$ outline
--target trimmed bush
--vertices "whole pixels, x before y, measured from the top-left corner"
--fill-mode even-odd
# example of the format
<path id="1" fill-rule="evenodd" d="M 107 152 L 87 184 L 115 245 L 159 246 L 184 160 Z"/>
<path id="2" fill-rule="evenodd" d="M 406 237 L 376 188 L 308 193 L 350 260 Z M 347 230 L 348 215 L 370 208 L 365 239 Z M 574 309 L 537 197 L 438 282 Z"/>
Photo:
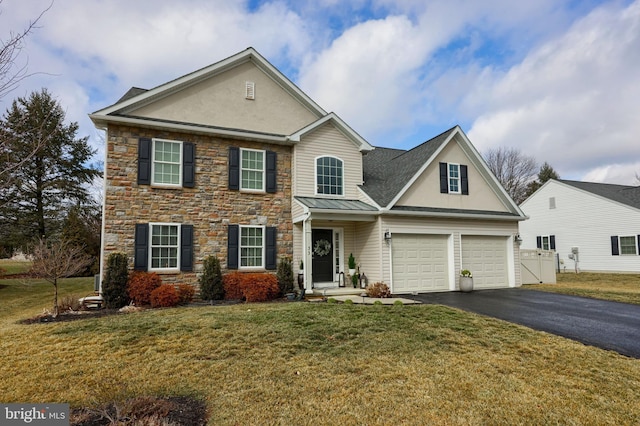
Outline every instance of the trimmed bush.
<path id="1" fill-rule="evenodd" d="M 378 300 L 374 302 L 373 305 L 376 306 L 381 306 L 384 304 L 380 301 Z"/>
<path id="2" fill-rule="evenodd" d="M 395 302 L 394 300 L 394 305 L 397 306 L 402 306 L 404 305 L 402 301 L 400 300 L 396 300 Z"/>
<path id="3" fill-rule="evenodd" d="M 186 284 L 177 284 L 176 288 L 179 300 L 177 304 L 184 305 L 188 305 L 192 301 L 195 294 L 195 289 L 192 285 Z"/>
<path id="4" fill-rule="evenodd" d="M 207 256 L 203 262 L 203 273 L 199 280 L 200 290 L 200 297 L 204 300 L 222 300 L 225 296 L 222 273 L 219 259 L 214 256 Z"/>
<path id="5" fill-rule="evenodd" d="M 278 265 L 276 274 L 281 295 L 284 295 L 293 291 L 294 283 L 293 269 L 291 259 L 287 258 L 282 258 Z"/>
<path id="6" fill-rule="evenodd" d="M 178 305 L 180 299 L 179 298 L 178 292 L 174 286 L 169 284 L 163 284 L 153 290 L 150 294 L 150 300 L 152 308 L 165 307 L 173 307 Z"/>
<path id="7" fill-rule="evenodd" d="M 145 305 L 149 305 L 151 302 L 151 295 L 152 291 L 159 287 L 162 283 L 160 276 L 156 273 L 136 271 L 137 272 L 132 273 L 129 279 L 128 288 L 128 294 L 131 300 L 138 306 Z"/>
<path id="8" fill-rule="evenodd" d="M 391 293 L 388 286 L 382 282 L 377 282 L 370 285 L 366 288 L 366 292 L 369 297 L 378 298 L 387 298 L 391 297 Z"/>
<path id="9" fill-rule="evenodd" d="M 344 304 L 351 305 L 355 304 L 354 303 L 351 299 L 346 299 L 344 302 Z"/>
<path id="10" fill-rule="evenodd" d="M 327 303 L 334 304 L 338 303 L 336 302 L 338 301 L 334 298 L 328 298 L 327 301 Z"/>
<path id="11" fill-rule="evenodd" d="M 105 277 L 102 283 L 102 296 L 104 300 L 104 306 L 109 309 L 118 309 L 129 304 L 129 296 L 127 290 L 128 278 L 128 259 L 126 253 L 113 253 L 108 256 L 107 261 Z"/>
<path id="12" fill-rule="evenodd" d="M 271 300 L 277 298 L 279 294 L 278 282 L 275 275 L 266 273 L 248 273 L 234 272 L 225 275 L 223 279 L 225 295 L 225 299 L 243 299 L 247 302 L 261 302 Z"/>

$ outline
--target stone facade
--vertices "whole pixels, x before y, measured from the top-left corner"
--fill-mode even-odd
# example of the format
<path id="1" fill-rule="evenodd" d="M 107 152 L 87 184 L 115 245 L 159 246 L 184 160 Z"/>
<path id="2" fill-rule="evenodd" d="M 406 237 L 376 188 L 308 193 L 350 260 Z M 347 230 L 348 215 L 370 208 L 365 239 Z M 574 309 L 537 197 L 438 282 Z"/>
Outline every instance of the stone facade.
<path id="1" fill-rule="evenodd" d="M 209 255 L 217 256 L 225 270 L 227 259 L 227 224 L 277 226 L 277 258 L 292 257 L 293 252 L 291 202 L 291 167 L 292 147 L 241 140 L 227 139 L 203 135 L 112 125 L 107 129 L 107 169 L 105 186 L 104 239 L 103 263 L 112 252 L 125 252 L 129 257 L 129 265 L 133 268 L 135 225 L 140 223 L 159 222 L 190 224 L 194 227 L 194 249 L 193 254 L 194 272 L 162 274 L 163 282 L 184 283 L 196 285 L 198 273 L 202 268 L 202 260 Z M 195 143 L 195 187 L 170 189 L 137 184 L 138 142 L 140 137 L 168 139 Z M 228 153 L 231 146 L 253 149 L 268 150 L 277 152 L 277 193 L 249 193 L 228 190 Z"/>

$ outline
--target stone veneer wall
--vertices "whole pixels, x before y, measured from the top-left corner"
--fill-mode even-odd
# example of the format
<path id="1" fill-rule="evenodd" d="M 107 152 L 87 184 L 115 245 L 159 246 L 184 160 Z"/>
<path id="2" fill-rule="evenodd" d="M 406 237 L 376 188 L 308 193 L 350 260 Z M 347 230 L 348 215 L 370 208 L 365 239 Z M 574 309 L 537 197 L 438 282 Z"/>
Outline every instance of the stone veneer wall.
<path id="1" fill-rule="evenodd" d="M 274 226 L 278 228 L 277 239 L 278 258 L 293 256 L 293 238 L 291 208 L 291 147 L 208 136 L 122 126 L 109 126 L 107 133 L 107 169 L 104 220 L 104 250 L 102 259 L 104 263 L 111 252 L 125 252 L 128 256 L 131 269 L 134 261 L 134 235 L 136 223 L 163 222 L 190 224 L 194 225 L 194 272 L 161 275 L 163 282 L 197 284 L 197 277 L 202 268 L 202 260 L 209 255 L 215 255 L 220 259 L 222 267 L 226 269 L 227 251 L 227 224 Z M 137 184 L 138 137 L 160 138 L 192 142 L 196 145 L 196 179 L 194 188 L 166 189 Z M 255 194 L 228 190 L 228 150 L 229 146 L 277 151 L 277 194 Z"/>

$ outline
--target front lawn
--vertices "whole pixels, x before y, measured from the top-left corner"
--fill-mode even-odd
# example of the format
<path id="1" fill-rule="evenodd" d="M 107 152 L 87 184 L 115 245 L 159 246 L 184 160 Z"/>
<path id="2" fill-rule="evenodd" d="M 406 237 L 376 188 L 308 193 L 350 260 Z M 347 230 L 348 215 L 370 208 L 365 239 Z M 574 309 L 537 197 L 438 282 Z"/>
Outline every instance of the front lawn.
<path id="1" fill-rule="evenodd" d="M 640 304 L 640 274 L 627 274 L 593 273 L 583 272 L 576 274 L 572 272 L 557 274 L 557 284 L 543 284 L 525 285 L 523 288 L 581 296 L 627 303 Z"/>
<path id="2" fill-rule="evenodd" d="M 269 303 L 163 309 L 62 323 L 23 325 L 15 321 L 36 314 L 50 303 L 51 286 L 24 286 L 13 280 L 0 280 L 0 352 L 3 368 L 0 392 L 3 402 L 68 402 L 74 407 L 92 407 L 137 396 L 195 396 L 207 404 L 211 424 L 636 424 L 639 419 L 640 361 L 526 328 L 437 305 L 393 306 L 370 306 L 318 303 Z M 62 284 L 61 291 L 82 293 L 92 289 L 91 278 Z"/>

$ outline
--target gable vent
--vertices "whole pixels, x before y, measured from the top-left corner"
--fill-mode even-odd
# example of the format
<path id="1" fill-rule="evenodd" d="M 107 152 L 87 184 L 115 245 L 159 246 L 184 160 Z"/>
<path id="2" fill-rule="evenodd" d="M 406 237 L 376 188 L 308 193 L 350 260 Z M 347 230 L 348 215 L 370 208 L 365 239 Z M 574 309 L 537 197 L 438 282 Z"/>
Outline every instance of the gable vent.
<path id="1" fill-rule="evenodd" d="M 247 81 L 246 84 L 246 99 L 250 100 L 254 100 L 255 98 L 255 83 L 253 82 Z"/>

